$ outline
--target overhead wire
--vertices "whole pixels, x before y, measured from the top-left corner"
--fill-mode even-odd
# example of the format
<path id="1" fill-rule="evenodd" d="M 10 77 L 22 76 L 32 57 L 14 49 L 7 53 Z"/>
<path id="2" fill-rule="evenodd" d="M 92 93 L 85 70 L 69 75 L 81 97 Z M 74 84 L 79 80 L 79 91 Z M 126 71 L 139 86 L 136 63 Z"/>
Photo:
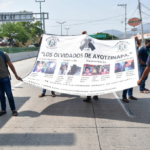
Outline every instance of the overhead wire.
<path id="1" fill-rule="evenodd" d="M 146 7 L 145 5 L 141 3 L 144 7 L 150 11 L 150 8 Z"/>
<path id="2" fill-rule="evenodd" d="M 150 14 L 144 13 L 146 12 L 140 11 L 143 13 L 148 16 L 150 16 Z"/>
<path id="3" fill-rule="evenodd" d="M 131 16 L 130 18 L 134 16 L 132 15 L 134 15 L 138 8 L 138 6 L 137 6 L 134 12 Z"/>
<path id="4" fill-rule="evenodd" d="M 65 26 L 73 26 L 85 24 L 90 23 L 102 21 L 115 18 L 122 16 L 123 15 L 119 15 L 117 16 L 108 18 L 99 20 L 92 21 L 81 23 L 74 24 L 66 25 L 62 25 Z M 49 26 L 52 27 L 61 27 L 59 26 Z"/>

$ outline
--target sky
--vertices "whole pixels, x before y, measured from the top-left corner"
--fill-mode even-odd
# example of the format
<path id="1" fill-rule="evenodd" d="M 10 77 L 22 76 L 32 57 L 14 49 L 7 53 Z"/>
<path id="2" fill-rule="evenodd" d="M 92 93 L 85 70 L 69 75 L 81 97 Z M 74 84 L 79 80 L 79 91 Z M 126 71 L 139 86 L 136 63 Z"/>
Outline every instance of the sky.
<path id="1" fill-rule="evenodd" d="M 69 35 L 78 35 L 82 33 L 82 31 L 83 31 L 87 30 L 88 34 L 93 34 L 98 32 L 102 32 L 106 30 L 119 30 L 123 32 L 124 32 L 125 25 L 124 20 L 125 16 L 125 10 L 122 6 L 118 6 L 118 4 L 127 4 L 127 22 L 130 18 L 135 17 L 139 17 L 139 12 L 137 8 L 138 6 L 138 0 L 45 0 L 45 2 L 42 2 L 42 12 L 46 12 L 49 13 L 49 18 L 45 22 L 46 29 L 46 33 L 51 34 L 55 34 L 60 35 L 61 33 L 61 29 L 60 25 L 55 22 L 62 22 L 66 21 L 66 22 L 63 26 L 63 35 L 66 35 L 66 31 L 65 28 L 70 28 L 68 32 Z M 35 2 L 35 0 L 0 0 L 0 11 L 1 13 L 6 12 L 17 12 L 25 10 L 27 11 L 31 11 L 35 13 L 39 13 L 40 11 L 40 4 L 39 2 Z M 150 23 L 150 0 L 141 0 L 143 13 L 142 14 L 143 19 L 143 23 Z M 128 25 L 127 26 L 127 31 L 130 31 L 132 27 Z"/>

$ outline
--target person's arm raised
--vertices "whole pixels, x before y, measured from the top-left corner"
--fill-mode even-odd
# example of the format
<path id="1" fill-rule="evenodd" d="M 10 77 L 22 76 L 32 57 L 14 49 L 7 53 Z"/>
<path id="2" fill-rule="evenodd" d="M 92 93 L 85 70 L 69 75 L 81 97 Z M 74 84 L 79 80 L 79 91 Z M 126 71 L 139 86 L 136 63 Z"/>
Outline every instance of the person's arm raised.
<path id="1" fill-rule="evenodd" d="M 9 62 L 7 62 L 8 65 L 14 74 L 17 80 L 23 81 L 21 77 L 18 76 L 14 66 L 10 60 Z"/>

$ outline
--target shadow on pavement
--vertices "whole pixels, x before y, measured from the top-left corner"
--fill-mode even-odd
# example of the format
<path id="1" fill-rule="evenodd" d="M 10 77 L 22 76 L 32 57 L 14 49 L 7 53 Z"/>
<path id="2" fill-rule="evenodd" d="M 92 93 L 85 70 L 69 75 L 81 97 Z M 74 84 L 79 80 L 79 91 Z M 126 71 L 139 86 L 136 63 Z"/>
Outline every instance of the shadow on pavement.
<path id="1" fill-rule="evenodd" d="M 70 146 L 75 144 L 75 137 L 73 133 L 54 133 L 48 134 L 44 133 L 38 134 L 40 133 L 30 133 L 18 134 L 14 133 L 16 134 L 0 134 L 0 145 L 2 146 L 6 146 L 7 144 L 8 143 L 8 145 L 23 146 L 39 146 L 37 145 L 44 146 L 61 146 L 65 145 Z M 9 144 L 8 142 L 9 141 Z"/>
<path id="2" fill-rule="evenodd" d="M 6 114 L 2 116 L 0 116 L 0 130 L 9 120 L 10 119 L 13 117 L 12 114 L 12 113 L 9 106 L 8 101 L 9 100 L 6 100 L 7 102 L 6 101 L 7 105 L 7 114 Z M 17 110 L 23 106 L 30 98 L 31 97 L 14 97 L 15 101 L 15 103 Z"/>
<path id="3" fill-rule="evenodd" d="M 78 96 L 71 96 L 66 94 L 61 94 L 60 97 L 67 97 L 71 98 L 72 97 L 72 99 L 66 100 L 59 102 L 56 101 L 56 103 L 50 105 L 44 109 L 43 110 L 41 113 L 39 113 L 35 111 L 22 111 L 19 113 L 19 117 L 20 116 L 38 117 L 42 115 L 57 116 L 63 116 L 78 117 L 93 118 L 95 114 L 95 117 L 98 118 L 107 119 L 121 121 L 125 121 L 141 123 L 150 124 L 149 113 L 150 115 L 150 110 L 149 108 L 150 102 L 148 98 L 142 99 L 137 100 L 139 101 L 132 101 L 128 104 L 126 104 L 132 111 L 135 114 L 136 118 L 131 118 L 127 116 L 123 109 L 117 101 L 116 99 L 112 99 L 100 98 L 98 101 L 92 100 L 94 102 L 90 103 L 86 103 L 82 101 L 83 99 Z M 94 115 L 90 113 L 91 111 L 92 108 L 92 113 L 94 109 Z M 93 104 L 93 108 L 92 107 Z"/>

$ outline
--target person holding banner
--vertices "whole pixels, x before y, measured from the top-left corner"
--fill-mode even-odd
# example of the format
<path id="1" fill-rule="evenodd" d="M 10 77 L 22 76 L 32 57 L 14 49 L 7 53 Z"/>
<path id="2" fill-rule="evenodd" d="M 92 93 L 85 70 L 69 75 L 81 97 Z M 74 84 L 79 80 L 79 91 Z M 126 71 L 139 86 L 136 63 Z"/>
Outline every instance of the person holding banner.
<path id="1" fill-rule="evenodd" d="M 40 93 L 39 98 L 44 97 L 46 93 L 46 89 L 43 89 L 41 95 Z M 43 34 L 42 34 L 39 41 L 39 45 L 41 45 L 41 41 L 42 41 Z M 56 96 L 54 91 L 51 91 L 52 97 L 55 97 Z M 47 70 L 47 72 L 48 72 L 48 71 Z"/>
<path id="2" fill-rule="evenodd" d="M 150 40 L 146 40 L 145 42 L 145 46 L 141 48 L 138 52 L 139 65 L 140 73 L 140 79 L 142 77 L 143 73 L 146 68 L 146 62 L 148 58 L 148 56 L 150 53 Z M 145 93 L 145 94 L 149 93 L 149 90 L 145 88 L 145 83 L 148 77 L 147 75 L 142 81 L 142 84 L 140 86 L 140 91 L 141 93 Z"/>
<path id="3" fill-rule="evenodd" d="M 87 98 L 82 101 L 86 102 L 91 103 L 91 96 L 87 96 Z M 94 101 L 95 100 L 98 100 L 98 96 L 96 95 L 97 96 L 93 96 Z M 86 71 L 89 75 L 89 67 L 88 68 L 87 66 Z M 87 34 L 87 31 L 83 31 L 82 34 Z"/>
<path id="4" fill-rule="evenodd" d="M 7 113 L 6 110 L 6 103 L 5 92 L 8 98 L 9 104 L 12 111 L 12 115 L 17 117 L 18 113 L 16 110 L 14 99 L 11 88 L 10 75 L 8 68 L 8 65 L 14 74 L 17 80 L 23 81 L 22 80 L 19 76 L 18 76 L 16 71 L 15 68 L 10 60 L 9 55 L 8 57 L 7 53 L 0 51 L 0 97 L 1 107 L 0 116 L 1 116 Z"/>
<path id="5" fill-rule="evenodd" d="M 144 71 L 142 76 L 138 82 L 136 83 L 139 85 L 141 85 L 143 81 L 148 75 L 150 72 L 150 54 L 146 63 L 147 66 Z"/>
<path id="6" fill-rule="evenodd" d="M 133 88 L 129 88 L 131 89 L 127 89 L 123 90 L 122 99 L 124 102 L 129 103 L 129 99 L 132 100 L 137 100 L 137 98 L 133 96 Z M 127 100 L 127 94 L 128 92 L 128 96 L 129 96 Z"/>
<path id="7" fill-rule="evenodd" d="M 137 98 L 133 96 L 133 88 L 131 88 L 123 90 L 122 96 L 122 100 L 127 103 L 129 103 L 129 99 L 132 100 L 137 100 Z M 125 71 L 131 70 L 134 69 L 134 59 L 131 63 L 130 67 L 128 62 L 125 62 Z M 135 39 L 137 43 L 137 50 L 141 47 L 141 43 L 138 39 L 138 37 L 135 37 Z M 127 94 L 128 92 L 128 96 L 129 96 L 127 100 Z"/>

